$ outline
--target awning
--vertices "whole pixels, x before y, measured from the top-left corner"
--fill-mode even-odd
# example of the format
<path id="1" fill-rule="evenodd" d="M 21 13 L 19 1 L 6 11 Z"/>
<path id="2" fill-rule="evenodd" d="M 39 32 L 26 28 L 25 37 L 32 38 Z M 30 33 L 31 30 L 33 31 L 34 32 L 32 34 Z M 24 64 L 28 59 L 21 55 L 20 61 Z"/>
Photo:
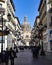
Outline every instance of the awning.
<path id="1" fill-rule="evenodd" d="M 1 37 L 3 32 L 3 36 L 7 35 L 11 32 L 7 31 L 1 31 L 0 29 L 0 35 Z"/>

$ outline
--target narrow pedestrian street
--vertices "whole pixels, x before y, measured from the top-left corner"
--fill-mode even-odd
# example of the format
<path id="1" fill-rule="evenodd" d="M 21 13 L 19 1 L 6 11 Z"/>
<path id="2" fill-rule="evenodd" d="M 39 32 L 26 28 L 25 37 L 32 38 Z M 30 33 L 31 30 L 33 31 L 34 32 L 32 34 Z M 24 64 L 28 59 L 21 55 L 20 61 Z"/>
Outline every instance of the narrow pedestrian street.
<path id="1" fill-rule="evenodd" d="M 52 65 L 52 0 L 0 0 L 0 65 Z"/>
<path id="2" fill-rule="evenodd" d="M 38 59 L 33 58 L 32 55 L 31 50 L 25 50 L 23 51 L 22 51 L 18 53 L 17 54 L 17 58 L 15 60 L 15 65 L 52 65 L 52 61 L 51 61 L 47 59 L 45 58 L 47 57 L 41 57 L 40 55 Z"/>

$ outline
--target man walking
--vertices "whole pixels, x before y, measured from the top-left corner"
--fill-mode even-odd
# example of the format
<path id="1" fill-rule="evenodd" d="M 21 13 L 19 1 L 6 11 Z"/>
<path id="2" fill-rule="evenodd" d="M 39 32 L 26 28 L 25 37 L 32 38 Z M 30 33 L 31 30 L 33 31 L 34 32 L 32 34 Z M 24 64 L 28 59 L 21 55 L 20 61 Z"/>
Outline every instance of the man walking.
<path id="1" fill-rule="evenodd" d="M 10 50 L 10 57 L 11 65 L 14 65 L 14 57 L 15 59 L 14 52 L 14 51 L 11 47 Z"/>
<path id="2" fill-rule="evenodd" d="M 6 59 L 5 64 L 8 65 L 9 63 L 9 52 L 8 48 L 6 48 L 5 57 L 5 61 Z"/>

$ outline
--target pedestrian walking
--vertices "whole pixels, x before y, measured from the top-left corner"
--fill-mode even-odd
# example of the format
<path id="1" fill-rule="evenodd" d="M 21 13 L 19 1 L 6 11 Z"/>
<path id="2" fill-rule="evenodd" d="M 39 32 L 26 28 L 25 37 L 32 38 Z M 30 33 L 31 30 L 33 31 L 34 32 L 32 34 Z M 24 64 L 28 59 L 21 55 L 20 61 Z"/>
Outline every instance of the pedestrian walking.
<path id="1" fill-rule="evenodd" d="M 37 59 L 39 55 L 39 48 L 40 47 L 36 46 L 36 52 L 35 55 Z"/>
<path id="2" fill-rule="evenodd" d="M 17 58 L 16 52 L 17 54 L 16 49 L 17 48 L 14 48 L 14 57 Z"/>
<path id="3" fill-rule="evenodd" d="M 0 54 L 0 65 L 1 63 L 1 52 Z"/>
<path id="4" fill-rule="evenodd" d="M 33 57 L 35 57 L 35 47 L 33 45 L 32 50 Z"/>
<path id="5" fill-rule="evenodd" d="M 5 55 L 5 50 L 3 50 L 3 52 L 1 54 L 1 59 L 2 65 L 5 65 L 5 60 L 6 62 Z"/>
<path id="6" fill-rule="evenodd" d="M 32 48 L 33 58 L 38 58 L 39 54 L 40 47 L 39 46 L 35 46 Z"/>
<path id="7" fill-rule="evenodd" d="M 14 54 L 15 56 L 14 51 L 11 47 L 10 50 L 10 57 L 11 65 L 14 65 L 14 59 L 15 57 Z"/>
<path id="8" fill-rule="evenodd" d="M 5 64 L 8 65 L 9 63 L 9 52 L 8 48 L 6 48 L 5 57 L 5 61 L 6 59 Z"/>

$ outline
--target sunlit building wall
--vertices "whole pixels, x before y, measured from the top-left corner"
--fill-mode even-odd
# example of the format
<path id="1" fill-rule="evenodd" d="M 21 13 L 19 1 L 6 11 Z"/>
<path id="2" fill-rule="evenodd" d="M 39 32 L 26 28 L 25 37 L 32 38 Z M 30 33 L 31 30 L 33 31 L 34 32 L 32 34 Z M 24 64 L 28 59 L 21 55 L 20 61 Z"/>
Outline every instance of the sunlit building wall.
<path id="1" fill-rule="evenodd" d="M 15 15 L 15 9 L 14 5 L 13 0 L 0 0 L 0 8 L 4 8 L 5 10 L 4 14 L 5 13 L 3 16 L 3 27 L 5 27 L 6 29 L 6 26 L 9 31 L 9 34 L 5 34 L 3 40 L 4 40 L 3 45 L 3 50 L 6 50 L 7 46 L 8 48 L 13 47 L 14 47 L 15 40 L 16 38 L 13 31 L 15 31 L 16 21 L 15 23 L 15 18 L 14 13 Z M 8 15 L 9 13 L 11 17 L 9 21 L 9 19 Z M 0 21 L 0 29 L 0 31 L 2 27 L 1 26 L 2 25 Z M 1 50 L 1 42 L 0 44 L 0 52 Z M 1 41 L 1 36 L 3 35 L 0 35 L 0 39 Z M 0 34 L 1 34 L 1 33 L 0 32 Z"/>
<path id="2" fill-rule="evenodd" d="M 44 27 L 43 36 L 43 40 L 44 44 L 43 44 L 45 52 L 46 51 L 52 52 L 52 43 L 51 45 L 52 41 L 52 0 L 41 0 L 40 3 L 38 11 L 39 11 L 40 19 L 40 23 L 41 21 Z M 45 28 L 45 26 L 46 26 L 46 27 Z"/>

